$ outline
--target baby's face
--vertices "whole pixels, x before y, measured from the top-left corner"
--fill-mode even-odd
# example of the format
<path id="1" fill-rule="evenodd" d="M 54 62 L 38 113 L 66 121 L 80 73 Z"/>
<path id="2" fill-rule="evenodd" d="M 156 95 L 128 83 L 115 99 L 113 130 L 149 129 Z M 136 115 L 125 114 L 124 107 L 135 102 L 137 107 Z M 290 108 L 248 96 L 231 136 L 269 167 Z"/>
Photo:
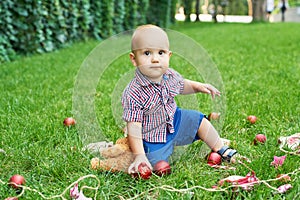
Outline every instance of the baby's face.
<path id="1" fill-rule="evenodd" d="M 141 73 L 147 77 L 150 80 L 154 82 L 160 82 L 164 73 L 166 72 L 169 66 L 169 63 L 170 57 L 172 53 L 168 50 L 163 49 L 145 48 L 147 49 L 142 49 L 136 50 L 132 53 L 130 55 L 131 60 L 134 65 L 135 66 L 139 69 Z"/>

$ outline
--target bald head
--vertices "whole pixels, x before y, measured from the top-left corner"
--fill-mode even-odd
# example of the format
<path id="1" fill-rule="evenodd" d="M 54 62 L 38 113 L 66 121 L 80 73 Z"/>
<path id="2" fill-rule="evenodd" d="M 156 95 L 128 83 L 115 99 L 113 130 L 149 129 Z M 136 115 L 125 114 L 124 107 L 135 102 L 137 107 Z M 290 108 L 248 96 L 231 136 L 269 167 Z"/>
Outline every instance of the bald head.
<path id="1" fill-rule="evenodd" d="M 158 49 L 169 50 L 169 41 L 166 32 L 159 27 L 154 25 L 142 25 L 137 28 L 133 34 L 132 38 L 131 47 L 132 51 L 142 49 L 152 48 L 153 49 Z"/>

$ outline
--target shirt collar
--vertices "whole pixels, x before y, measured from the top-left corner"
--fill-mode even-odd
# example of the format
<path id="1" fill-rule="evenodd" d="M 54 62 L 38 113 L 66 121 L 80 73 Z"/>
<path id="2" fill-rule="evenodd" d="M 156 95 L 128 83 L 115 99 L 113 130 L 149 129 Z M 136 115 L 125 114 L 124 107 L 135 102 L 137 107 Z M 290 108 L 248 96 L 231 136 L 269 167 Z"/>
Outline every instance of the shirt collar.
<path id="1" fill-rule="evenodd" d="M 135 73 L 138 84 L 139 83 L 143 86 L 147 86 L 153 84 L 153 82 L 147 78 L 142 74 L 138 68 L 137 68 Z M 163 74 L 163 79 L 161 80 L 166 80 L 170 78 L 168 77 L 172 74 L 171 73 L 170 69 L 166 69 L 168 70 L 164 73 L 166 74 Z M 159 84 L 160 86 L 160 83 L 156 83 L 154 84 Z"/>

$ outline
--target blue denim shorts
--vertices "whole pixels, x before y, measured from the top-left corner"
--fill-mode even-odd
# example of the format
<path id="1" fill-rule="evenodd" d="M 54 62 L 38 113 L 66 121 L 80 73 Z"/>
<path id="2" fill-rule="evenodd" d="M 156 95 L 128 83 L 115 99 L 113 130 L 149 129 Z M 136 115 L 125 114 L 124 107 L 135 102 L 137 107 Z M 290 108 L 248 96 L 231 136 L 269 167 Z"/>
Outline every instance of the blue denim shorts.
<path id="1" fill-rule="evenodd" d="M 145 152 L 150 163 L 154 166 L 158 161 L 163 160 L 167 161 L 172 154 L 175 146 L 181 146 L 193 143 L 194 141 L 199 139 L 197 132 L 204 116 L 201 112 L 193 110 L 188 110 L 177 108 L 176 113 L 175 111 L 174 119 L 173 123 L 175 131 L 174 133 L 167 133 L 167 139 L 166 143 L 152 143 L 144 141 L 143 142 Z"/>

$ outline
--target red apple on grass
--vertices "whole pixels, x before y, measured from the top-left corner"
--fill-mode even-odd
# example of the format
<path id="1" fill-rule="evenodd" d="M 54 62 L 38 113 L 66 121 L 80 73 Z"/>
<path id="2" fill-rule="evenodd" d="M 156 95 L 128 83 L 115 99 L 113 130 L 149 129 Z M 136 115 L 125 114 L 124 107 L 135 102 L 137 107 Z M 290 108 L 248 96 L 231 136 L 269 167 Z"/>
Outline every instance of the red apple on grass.
<path id="1" fill-rule="evenodd" d="M 72 126 L 76 124 L 76 123 L 75 119 L 71 117 L 68 117 L 64 119 L 63 123 L 64 125 L 70 127 L 68 126 Z"/>
<path id="2" fill-rule="evenodd" d="M 132 174 L 133 179 L 134 178 L 138 178 L 139 177 L 143 179 L 149 179 L 151 177 L 152 173 L 151 169 L 145 164 L 147 163 L 142 162 L 144 163 L 141 163 L 138 167 L 138 173 L 136 173 Z"/>
<path id="3" fill-rule="evenodd" d="M 207 162 L 209 165 L 220 165 L 222 161 L 222 160 L 221 156 L 217 153 L 216 152 L 212 152 L 208 155 Z"/>
<path id="4" fill-rule="evenodd" d="M 248 121 L 252 124 L 256 123 L 257 119 L 257 117 L 253 115 L 249 115 L 247 118 Z"/>
<path id="5" fill-rule="evenodd" d="M 171 173 L 171 168 L 168 162 L 164 160 L 161 160 L 159 161 L 155 164 L 154 169 L 155 174 L 157 174 L 159 176 L 167 175 Z"/>
<path id="6" fill-rule="evenodd" d="M 16 174 L 17 175 L 13 175 L 9 180 L 9 185 L 14 188 L 16 189 L 21 188 L 17 185 L 23 185 L 25 184 L 25 180 L 23 176 Z"/>
<path id="7" fill-rule="evenodd" d="M 267 139 L 265 135 L 263 134 L 257 134 L 254 139 L 254 143 L 255 145 L 259 143 L 264 144 L 265 143 Z"/>

